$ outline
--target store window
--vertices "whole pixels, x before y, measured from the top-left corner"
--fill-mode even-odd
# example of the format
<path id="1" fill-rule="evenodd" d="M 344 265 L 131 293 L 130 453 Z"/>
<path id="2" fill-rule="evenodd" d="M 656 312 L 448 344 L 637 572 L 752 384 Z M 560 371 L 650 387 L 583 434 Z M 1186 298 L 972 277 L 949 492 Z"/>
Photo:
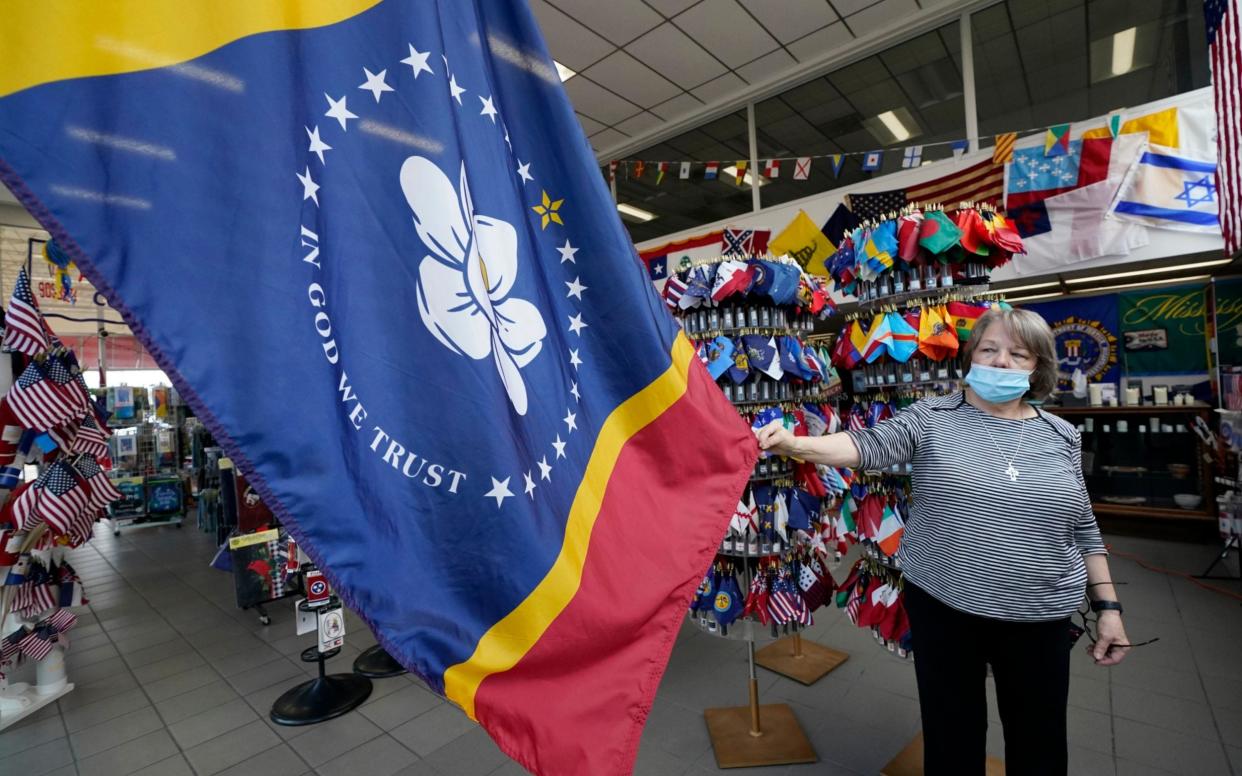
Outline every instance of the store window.
<path id="1" fill-rule="evenodd" d="M 996 133 L 1037 129 L 1053 124 L 1080 120 L 1206 86 L 1209 82 L 1202 0 L 1007 0 L 975 13 L 971 18 L 980 133 L 988 146 Z"/>
<path id="2" fill-rule="evenodd" d="M 747 112 L 743 109 L 631 155 L 618 168 L 616 186 L 618 204 L 622 219 L 635 243 L 749 212 L 753 209 L 749 172 L 740 185 L 736 181 L 735 161 L 749 159 Z M 706 162 L 718 162 L 716 180 L 704 179 Z M 679 161 L 691 161 L 690 178 L 681 179 Z M 656 160 L 671 161 L 661 182 Z M 636 160 L 648 162 L 641 176 L 637 175 Z"/>
<path id="3" fill-rule="evenodd" d="M 879 172 L 862 172 L 859 157 L 846 158 L 839 175 L 834 174 L 830 159 L 813 159 L 808 180 L 793 180 L 793 163 L 786 162 L 777 180 L 767 181 L 761 191 L 764 208 L 902 169 L 904 148 L 922 145 L 921 164 L 953 155 L 947 142 L 964 138 L 965 128 L 959 23 L 955 22 L 803 84 L 755 105 L 759 160 L 774 157 L 797 157 L 887 149 Z"/>

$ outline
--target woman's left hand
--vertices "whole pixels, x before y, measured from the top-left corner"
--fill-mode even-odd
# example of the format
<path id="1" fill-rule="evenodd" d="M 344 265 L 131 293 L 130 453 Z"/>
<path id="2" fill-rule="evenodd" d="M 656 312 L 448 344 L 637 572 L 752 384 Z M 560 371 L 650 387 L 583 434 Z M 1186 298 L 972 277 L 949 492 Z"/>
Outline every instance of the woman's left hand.
<path id="1" fill-rule="evenodd" d="M 1097 625 L 1097 639 L 1095 643 L 1087 646 L 1089 651 L 1098 666 L 1112 666 L 1121 662 L 1129 651 L 1130 646 L 1116 646 L 1129 644 L 1122 621 L 1120 613 L 1113 611 L 1105 611 L 1100 614 Z"/>

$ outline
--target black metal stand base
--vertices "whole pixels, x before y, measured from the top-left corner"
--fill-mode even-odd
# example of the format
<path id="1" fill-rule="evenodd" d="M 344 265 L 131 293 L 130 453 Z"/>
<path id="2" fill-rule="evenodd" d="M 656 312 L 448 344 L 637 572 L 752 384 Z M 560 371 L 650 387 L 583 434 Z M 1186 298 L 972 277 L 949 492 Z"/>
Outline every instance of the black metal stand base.
<path id="1" fill-rule="evenodd" d="M 354 673 L 367 678 L 386 678 L 400 675 L 406 673 L 406 669 L 399 663 L 381 646 L 377 644 L 361 652 L 353 664 Z"/>
<path id="2" fill-rule="evenodd" d="M 302 659 L 307 662 L 317 661 L 319 673 L 317 677 L 288 690 L 275 701 L 270 712 L 270 718 L 274 723 L 289 726 L 298 726 L 320 723 L 343 715 L 356 708 L 366 701 L 372 691 L 372 683 L 368 678 L 354 674 L 325 675 L 325 659 L 339 653 L 337 649 L 325 654 L 312 647 L 302 653 Z"/>
<path id="3" fill-rule="evenodd" d="M 1228 539 L 1223 549 L 1202 574 L 1195 576 L 1199 579 L 1218 580 L 1242 580 L 1242 540 L 1235 536 Z M 1212 573 L 1217 566 L 1227 562 L 1230 552 L 1239 552 L 1239 573 L 1235 575 L 1227 573 L 1223 575 Z"/>

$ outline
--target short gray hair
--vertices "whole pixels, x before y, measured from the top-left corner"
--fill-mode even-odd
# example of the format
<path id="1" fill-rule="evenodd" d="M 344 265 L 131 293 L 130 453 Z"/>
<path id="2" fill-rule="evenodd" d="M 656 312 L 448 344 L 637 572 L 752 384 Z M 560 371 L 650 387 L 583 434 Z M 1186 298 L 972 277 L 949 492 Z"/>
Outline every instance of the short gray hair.
<path id="1" fill-rule="evenodd" d="M 1016 340 L 1030 350 L 1036 356 L 1036 364 L 1030 377 L 1030 388 L 1024 398 L 1037 401 L 1045 400 L 1056 388 L 1059 372 L 1054 334 L 1049 326 L 1039 314 L 1029 310 L 1010 308 L 993 307 L 978 319 L 964 349 L 964 362 L 968 370 L 973 360 L 973 352 L 977 343 L 982 339 L 987 329 L 995 323 L 1000 322 Z"/>

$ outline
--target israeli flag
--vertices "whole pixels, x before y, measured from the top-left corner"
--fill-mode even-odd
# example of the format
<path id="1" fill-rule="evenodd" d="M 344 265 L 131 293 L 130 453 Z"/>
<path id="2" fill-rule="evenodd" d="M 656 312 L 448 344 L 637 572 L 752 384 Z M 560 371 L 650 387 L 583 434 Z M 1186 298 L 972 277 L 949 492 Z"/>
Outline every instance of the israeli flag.
<path id="1" fill-rule="evenodd" d="M 1177 155 L 1175 150 L 1152 145 L 1140 158 L 1123 183 L 1110 211 L 1110 216 L 1159 228 L 1211 233 L 1220 233 L 1215 162 L 1199 160 Z"/>

